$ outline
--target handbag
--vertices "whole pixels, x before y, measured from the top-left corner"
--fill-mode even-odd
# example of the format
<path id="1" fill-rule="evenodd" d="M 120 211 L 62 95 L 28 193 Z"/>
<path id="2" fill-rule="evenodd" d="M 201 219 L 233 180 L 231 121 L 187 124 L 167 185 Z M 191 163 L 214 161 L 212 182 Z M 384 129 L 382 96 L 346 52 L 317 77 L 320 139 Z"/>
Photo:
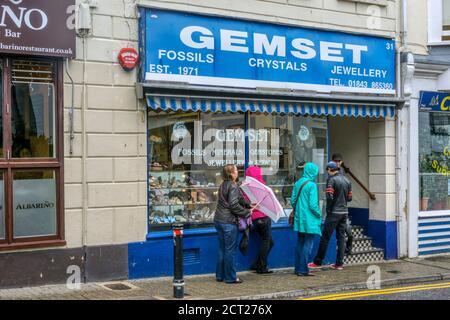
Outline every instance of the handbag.
<path id="1" fill-rule="evenodd" d="M 305 182 L 304 182 L 300 188 L 298 192 L 297 196 L 293 205 L 293 209 L 289 216 L 288 221 L 289 225 L 293 225 L 294 224 L 295 212 L 297 205 L 297 203 L 299 199 L 299 197 L 303 188 L 307 183 L 312 182 L 309 180 Z"/>
<path id="2" fill-rule="evenodd" d="M 239 216 L 238 223 L 238 227 L 239 231 L 245 231 L 246 229 L 251 227 L 252 223 L 252 221 L 251 217 L 246 218 L 240 217 Z"/>

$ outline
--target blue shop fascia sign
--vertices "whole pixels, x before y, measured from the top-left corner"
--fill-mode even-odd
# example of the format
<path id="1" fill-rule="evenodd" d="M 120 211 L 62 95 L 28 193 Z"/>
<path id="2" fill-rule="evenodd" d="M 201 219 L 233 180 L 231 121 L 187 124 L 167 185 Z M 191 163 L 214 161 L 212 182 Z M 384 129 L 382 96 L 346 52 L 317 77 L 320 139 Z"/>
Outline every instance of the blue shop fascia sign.
<path id="1" fill-rule="evenodd" d="M 142 81 L 161 81 L 180 82 L 199 85 L 246 88 L 271 88 L 315 91 L 320 92 L 345 92 L 395 94 L 395 41 L 387 38 L 360 35 L 226 18 L 147 8 L 140 8 L 140 46 L 143 69 L 140 76 Z"/>
<path id="2" fill-rule="evenodd" d="M 421 91 L 420 94 L 419 107 L 420 111 L 448 112 L 450 112 L 450 93 L 440 92 Z"/>

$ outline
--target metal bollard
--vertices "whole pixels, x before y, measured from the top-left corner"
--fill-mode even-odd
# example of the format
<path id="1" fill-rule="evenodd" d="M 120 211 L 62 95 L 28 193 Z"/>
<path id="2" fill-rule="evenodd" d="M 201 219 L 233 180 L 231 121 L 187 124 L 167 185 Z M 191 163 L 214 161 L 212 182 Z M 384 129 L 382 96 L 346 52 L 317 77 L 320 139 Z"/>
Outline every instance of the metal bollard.
<path id="1" fill-rule="evenodd" d="M 184 290 L 183 267 L 183 245 L 182 241 L 183 229 L 183 224 L 172 224 L 174 240 L 174 281 L 173 279 L 174 298 L 179 299 L 184 298 Z"/>

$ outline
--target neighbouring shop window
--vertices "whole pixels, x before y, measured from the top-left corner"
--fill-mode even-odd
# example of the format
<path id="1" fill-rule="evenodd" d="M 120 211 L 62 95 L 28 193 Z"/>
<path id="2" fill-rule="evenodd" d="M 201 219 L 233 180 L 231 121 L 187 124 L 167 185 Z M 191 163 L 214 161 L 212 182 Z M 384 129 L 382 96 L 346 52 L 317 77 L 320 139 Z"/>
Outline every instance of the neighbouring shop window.
<path id="1" fill-rule="evenodd" d="M 262 115 L 256 114 L 250 116 L 250 130 L 254 129 L 254 134 L 249 137 L 249 165 L 257 165 L 262 167 L 265 180 L 274 191 L 284 208 L 290 208 L 290 200 L 294 183 L 303 173 L 299 166 L 302 162 L 313 162 L 320 168 L 318 180 L 320 205 L 322 209 L 324 202 L 324 193 L 326 177 L 325 167 L 328 158 L 327 151 L 327 118 L 298 116 L 294 115 Z"/>
<path id="2" fill-rule="evenodd" d="M 1 186 L 0 195 L 0 249 L 16 248 L 57 244 L 63 244 L 62 211 L 60 196 L 63 192 L 61 180 L 63 164 L 60 142 L 62 134 L 62 97 L 57 94 L 63 90 L 58 90 L 62 85 L 62 62 L 46 59 L 16 59 L 4 58 L 1 62 L 1 98 L 2 117 L 0 122 L 2 138 L 2 157 L 0 157 Z"/>
<path id="3" fill-rule="evenodd" d="M 26 171 L 15 171 L 13 174 L 13 183 L 14 237 L 18 238 L 23 237 L 30 237 L 56 235 L 56 210 L 57 206 L 56 193 L 56 178 L 55 171 L 51 170 L 28 170 Z"/>
<path id="4" fill-rule="evenodd" d="M 221 176 L 222 167 L 227 163 L 237 164 L 241 176 L 243 176 L 245 161 L 245 115 L 239 113 L 235 114 L 181 113 L 158 113 L 150 112 L 148 116 L 149 132 L 148 130 L 149 170 L 149 220 L 151 228 L 165 227 L 174 222 L 183 222 L 187 227 L 212 223 L 217 200 L 217 191 L 222 181 Z"/>
<path id="5" fill-rule="evenodd" d="M 53 67 L 51 63 L 43 62 L 36 62 L 20 60 L 14 60 L 12 68 L 12 84 L 11 88 L 12 112 L 11 118 L 12 130 L 12 156 L 15 158 L 51 158 L 55 157 L 55 129 L 54 86 L 52 76 L 52 71 Z"/>
<path id="6" fill-rule="evenodd" d="M 420 187 L 420 211 L 426 211 L 446 210 L 450 209 L 450 114 L 434 112 L 419 112 L 419 165 Z"/>
<path id="7" fill-rule="evenodd" d="M 5 224 L 4 205 L 4 174 L 2 171 L 0 174 L 0 239 L 4 239 L 5 237 Z"/>

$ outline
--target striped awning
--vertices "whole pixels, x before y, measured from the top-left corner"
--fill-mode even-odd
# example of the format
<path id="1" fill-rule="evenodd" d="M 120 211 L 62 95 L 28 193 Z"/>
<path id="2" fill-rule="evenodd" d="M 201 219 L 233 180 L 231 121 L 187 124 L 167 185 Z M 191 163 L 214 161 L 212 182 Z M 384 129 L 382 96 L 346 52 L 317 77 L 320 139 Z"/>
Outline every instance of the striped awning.
<path id="1" fill-rule="evenodd" d="M 218 98 L 196 98 L 188 97 L 184 98 L 176 97 L 146 95 L 147 103 L 149 108 L 153 110 L 164 111 L 186 111 L 217 112 L 251 112 L 271 114 L 284 114 L 338 116 L 357 117 L 378 117 L 393 118 L 395 115 L 395 105 L 373 104 L 325 103 L 305 102 L 253 100 L 226 99 Z"/>

